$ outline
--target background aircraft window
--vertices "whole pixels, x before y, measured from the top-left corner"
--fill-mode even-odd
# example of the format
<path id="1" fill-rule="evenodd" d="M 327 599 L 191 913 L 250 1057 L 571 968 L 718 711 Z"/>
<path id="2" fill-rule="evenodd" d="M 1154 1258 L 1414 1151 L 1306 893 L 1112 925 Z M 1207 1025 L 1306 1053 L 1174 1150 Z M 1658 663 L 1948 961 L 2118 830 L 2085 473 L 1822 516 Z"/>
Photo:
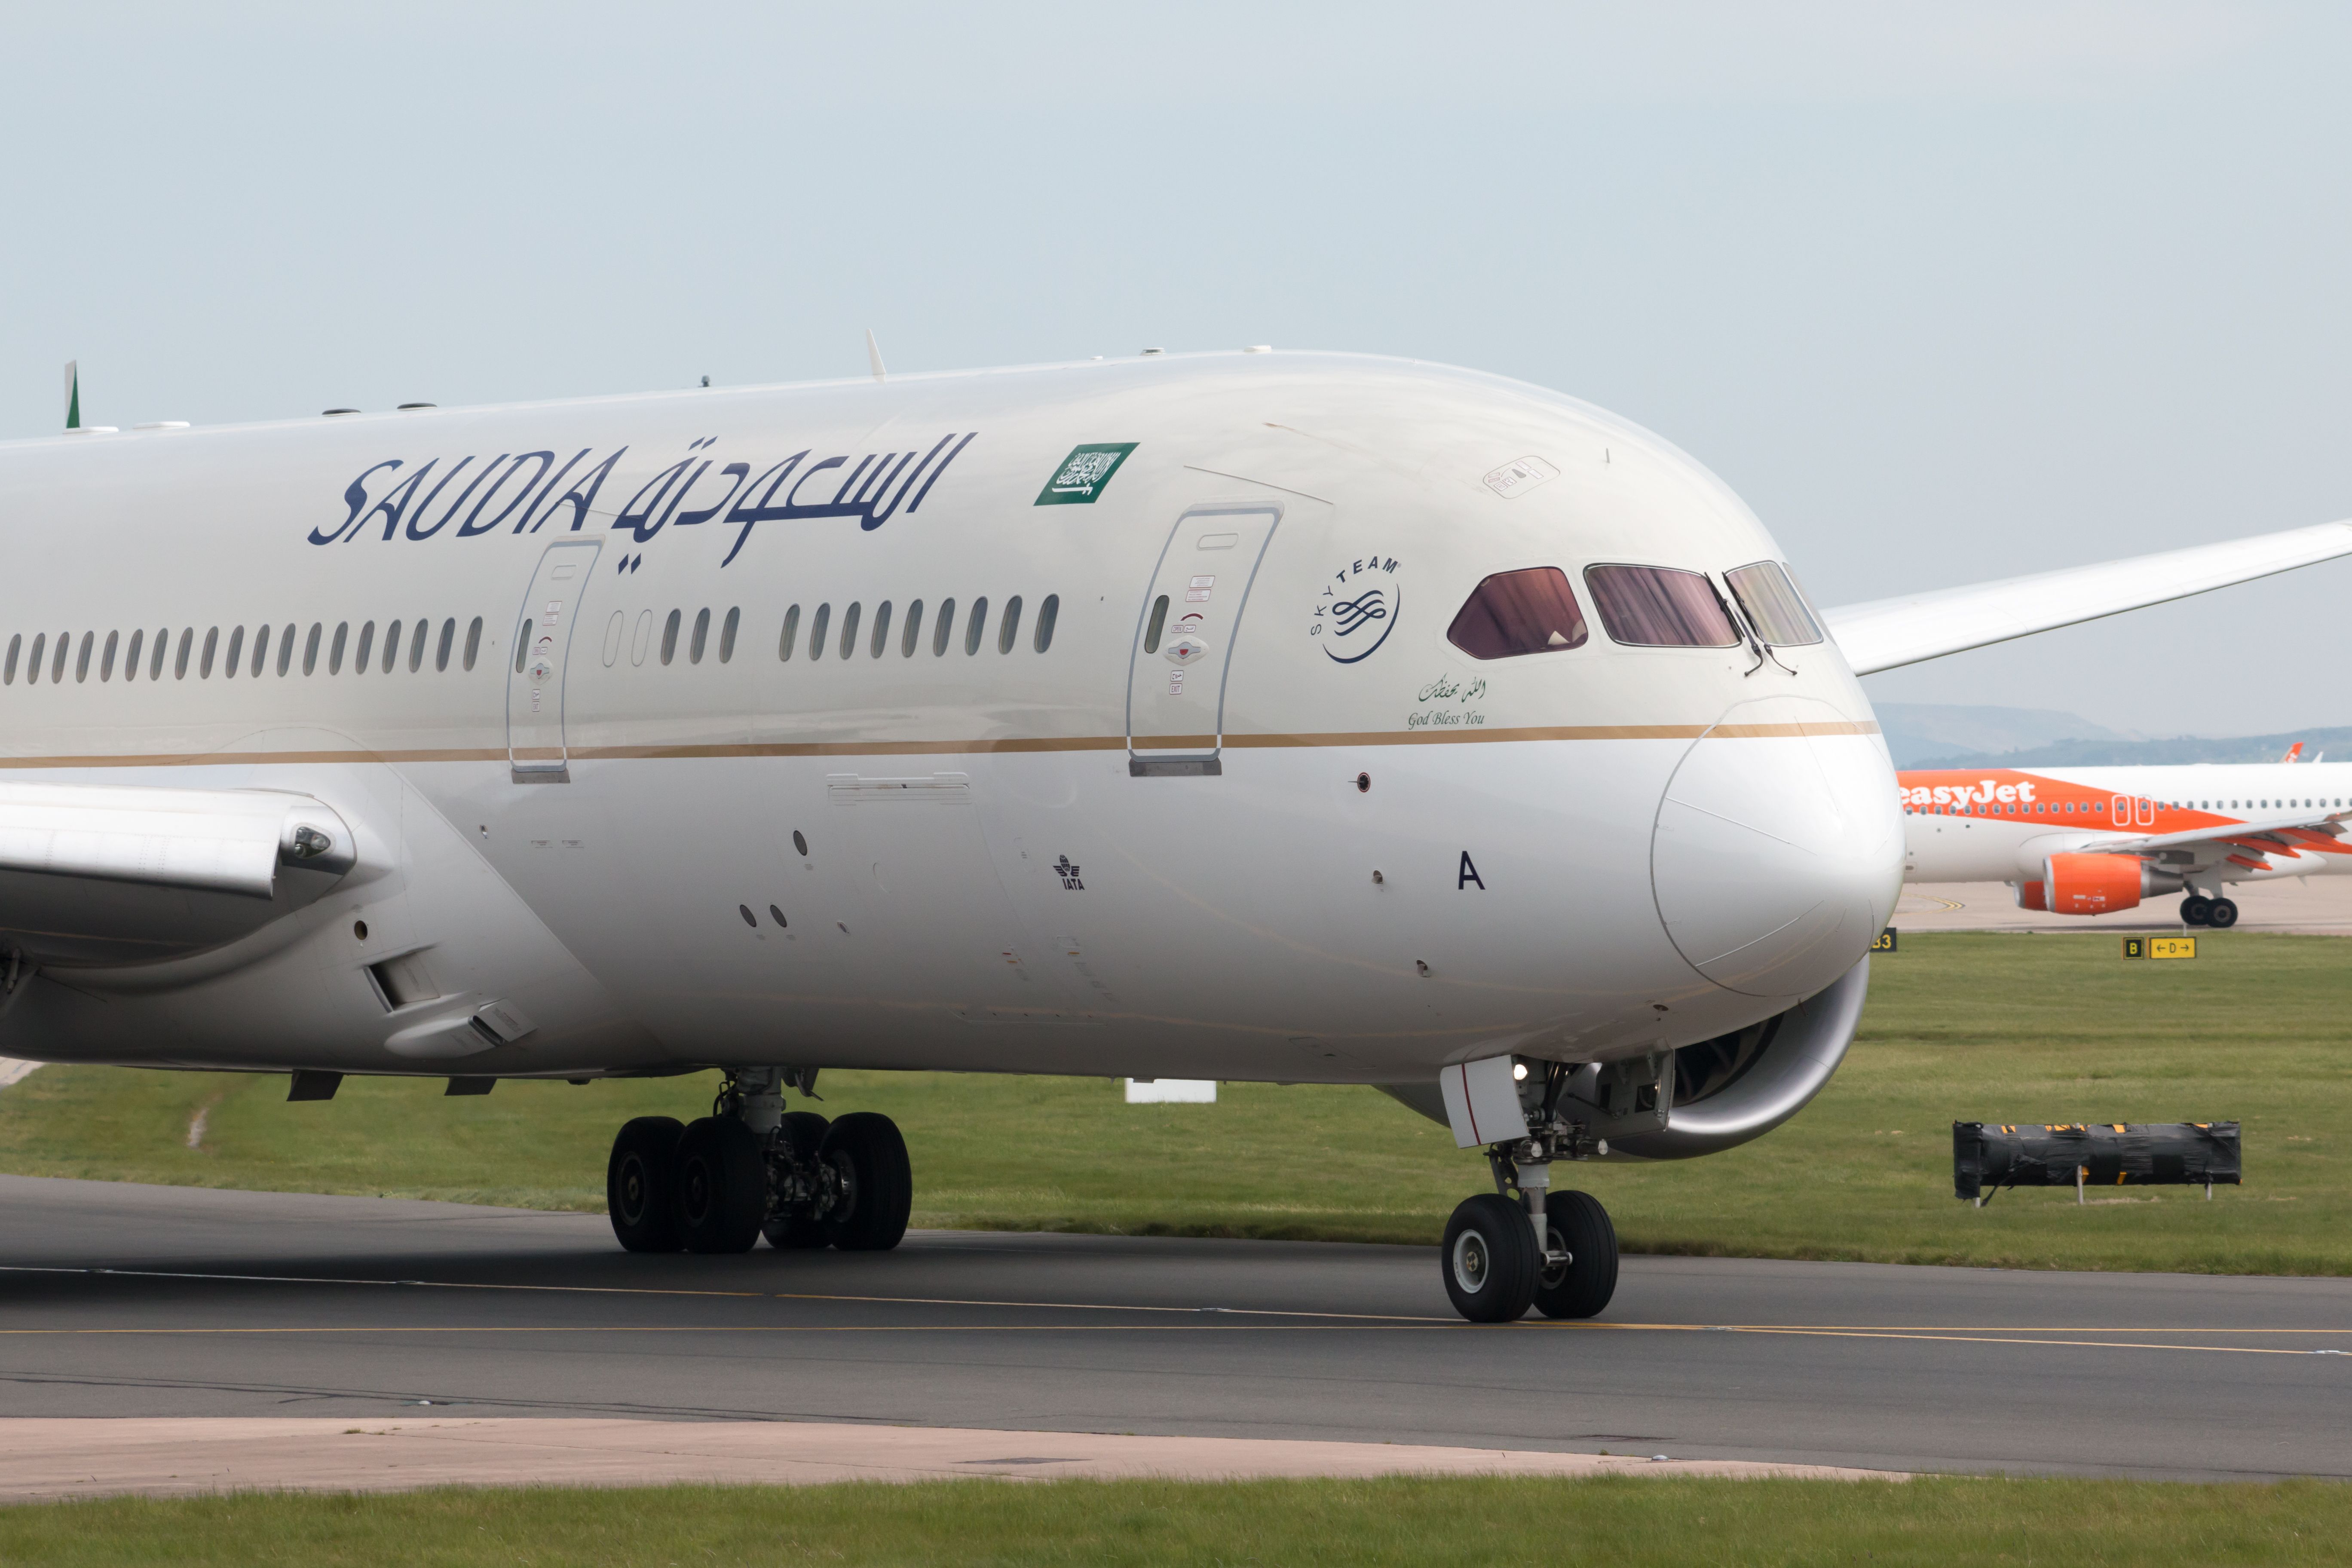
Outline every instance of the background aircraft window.
<path id="1" fill-rule="evenodd" d="M 1733 647 L 1741 639 L 1711 583 L 1702 574 L 1674 569 L 1623 565 L 1588 566 L 1585 575 L 1602 624 L 1613 640 L 1630 646 L 1685 647 Z"/>
<path id="2" fill-rule="evenodd" d="M 932 650 L 935 657 L 943 657 L 950 644 L 956 606 L 955 598 L 950 597 L 941 601 L 934 627 Z"/>
<path id="3" fill-rule="evenodd" d="M 809 657 L 812 661 L 821 659 L 824 650 L 831 615 L 830 604 L 821 604 L 813 619 L 809 647 Z"/>
<path id="4" fill-rule="evenodd" d="M 1588 641 L 1589 632 L 1566 573 L 1557 567 L 1536 567 L 1492 574 L 1483 580 L 1454 617 L 1446 633 L 1448 641 L 1475 658 L 1490 659 L 1578 648 Z"/>
<path id="5" fill-rule="evenodd" d="M 674 608 L 667 616 L 664 624 L 659 655 L 661 665 L 667 666 L 673 662 L 682 622 L 682 611 Z"/>
<path id="6" fill-rule="evenodd" d="M 339 624 L 332 637 L 328 667 L 331 676 L 339 674 L 342 666 L 349 630 L 348 622 Z"/>
<path id="7" fill-rule="evenodd" d="M 709 610 L 707 606 L 698 611 L 693 628 L 689 647 L 689 663 L 698 664 L 702 661 L 707 647 L 710 616 Z"/>
<path id="8" fill-rule="evenodd" d="M 100 678 L 102 682 L 110 680 L 118 649 L 119 633 L 110 629 L 103 647 L 100 659 Z"/>
<path id="9" fill-rule="evenodd" d="M 891 601 L 883 601 L 877 608 L 870 640 L 869 657 L 879 659 L 887 647 L 893 606 Z"/>
<path id="10" fill-rule="evenodd" d="M 452 654 L 455 637 L 456 625 L 454 617 L 445 618 L 440 633 L 436 651 L 436 672 L 446 672 Z M 281 666 L 284 659 L 284 654 L 281 649 Z M 611 663 L 609 657 L 605 662 Z"/>
<path id="11" fill-rule="evenodd" d="M 37 683 L 41 676 L 47 644 L 47 634 L 37 634 L 33 643 L 27 668 L 27 685 Z"/>
<path id="12" fill-rule="evenodd" d="M 1149 654 L 1157 652 L 1170 605 L 1170 596 L 1161 594 L 1155 601 L 1149 618 L 1143 644 L 1144 651 Z"/>
<path id="13" fill-rule="evenodd" d="M 853 656 L 862 613 L 862 602 L 852 602 L 844 614 L 839 647 L 840 657 L 845 660 Z"/>
<path id="14" fill-rule="evenodd" d="M 50 679 L 52 684 L 61 684 L 71 642 L 71 633 L 60 633 L 53 650 Z"/>
<path id="15" fill-rule="evenodd" d="M 1058 615 L 1058 595 L 1049 595 L 1041 605 L 1034 638 L 1034 652 L 1044 654 L 1050 646 Z"/>
<path id="16" fill-rule="evenodd" d="M 779 661 L 789 661 L 792 657 L 800 616 L 800 606 L 795 604 L 788 608 L 783 619 L 779 644 Z"/>
<path id="17" fill-rule="evenodd" d="M 242 660 L 245 639 L 245 629 L 241 625 L 232 628 L 226 658 L 224 665 L 224 679 L 235 679 Z"/>
<path id="18" fill-rule="evenodd" d="M 471 621 L 467 635 L 463 658 L 463 668 L 469 672 L 475 666 L 484 626 L 483 617 L 476 616 Z"/>
<path id="19" fill-rule="evenodd" d="M 124 663 L 124 677 L 126 681 L 136 680 L 144 639 L 143 628 L 134 628 L 125 653 Z M 13 677 L 13 647 L 10 672 Z"/>
<path id="20" fill-rule="evenodd" d="M 1751 626 L 1765 643 L 1782 646 L 1806 646 L 1822 642 L 1822 634 L 1784 568 L 1776 562 L 1763 562 L 1726 573 L 1725 578 Z"/>
<path id="21" fill-rule="evenodd" d="M 998 642 L 1000 654 L 1009 654 L 1016 640 L 1023 604 L 1021 596 L 1016 595 L 1008 600 L 1000 621 Z"/>
<path id="22" fill-rule="evenodd" d="M 730 662 L 735 648 L 740 616 L 740 607 L 730 607 L 722 625 L 719 649 L 719 660 L 722 664 Z"/>
<path id="23" fill-rule="evenodd" d="M 306 677 L 315 673 L 322 633 L 322 623 L 313 623 L 305 640 L 303 658 L 303 672 Z"/>
<path id="24" fill-rule="evenodd" d="M 357 640 L 352 664 L 354 675 L 364 675 L 370 665 L 376 624 L 371 620 L 363 623 Z"/>
<path id="25" fill-rule="evenodd" d="M 214 668 L 219 639 L 219 629 L 215 627 L 208 630 L 203 645 L 199 666 L 199 679 L 209 679 Z"/>
<path id="26" fill-rule="evenodd" d="M 919 599 L 909 602 L 901 641 L 902 658 L 914 657 L 919 639 L 920 626 L 924 611 L 924 601 Z"/>
<path id="27" fill-rule="evenodd" d="M 984 595 L 974 599 L 967 622 L 964 650 L 968 656 L 976 655 L 982 637 L 988 609 L 988 601 Z"/>
<path id="28" fill-rule="evenodd" d="M 404 623 L 399 619 L 394 619 L 386 628 L 382 665 L 382 671 L 387 674 L 392 673 L 396 666 Z"/>
<path id="29" fill-rule="evenodd" d="M 0 684 L 13 685 L 16 676 L 22 651 L 23 639 L 21 634 L 13 634 L 10 638 L 5 660 L 5 677 L 0 677 Z"/>

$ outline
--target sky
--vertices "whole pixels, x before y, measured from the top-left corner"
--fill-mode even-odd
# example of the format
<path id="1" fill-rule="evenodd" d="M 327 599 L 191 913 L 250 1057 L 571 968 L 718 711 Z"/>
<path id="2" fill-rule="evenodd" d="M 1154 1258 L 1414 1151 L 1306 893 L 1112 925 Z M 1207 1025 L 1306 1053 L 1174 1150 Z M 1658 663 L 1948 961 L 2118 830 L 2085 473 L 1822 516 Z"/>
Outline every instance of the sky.
<path id="1" fill-rule="evenodd" d="M 78 358 L 90 422 L 230 422 L 406 401 L 468 403 L 858 374 L 870 327 L 894 373 L 1259 343 L 1412 355 L 1507 374 L 1582 396 L 1652 428 L 1719 473 L 1766 521 L 1817 602 L 1831 605 L 2352 516 L 2352 8 L 2263 4 L 1646 0 L 1644 5 L 136 5 L 0 9 L 0 439 L 58 426 L 63 361 Z M 2056 708 L 2147 734 L 2262 732 L 2352 722 L 2352 562 L 1871 678 L 1876 700 Z"/>

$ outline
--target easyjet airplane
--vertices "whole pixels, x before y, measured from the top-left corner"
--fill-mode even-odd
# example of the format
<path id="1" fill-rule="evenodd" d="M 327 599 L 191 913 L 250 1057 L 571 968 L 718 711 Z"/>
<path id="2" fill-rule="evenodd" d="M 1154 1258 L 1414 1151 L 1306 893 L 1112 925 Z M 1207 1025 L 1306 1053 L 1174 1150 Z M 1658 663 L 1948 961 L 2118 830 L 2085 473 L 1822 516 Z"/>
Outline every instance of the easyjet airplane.
<path id="1" fill-rule="evenodd" d="M 2132 909 L 2147 899 L 2186 890 L 2178 912 L 2185 924 L 2228 928 L 2240 914 L 2225 889 L 2240 882 L 2352 869 L 2345 824 L 2352 816 L 2352 765 L 2288 762 L 2260 764 L 1906 771 L 1898 775 L 1898 793 L 1906 816 L 1906 879 L 1915 882 L 2006 881 L 2026 910 L 2093 916 Z"/>
<path id="2" fill-rule="evenodd" d="M 1855 675 L 2352 552 L 2345 523 L 1815 615 L 1750 510 L 1689 457 L 1619 418 L 1535 386 L 1412 362 L 1251 351 L 885 379 L 633 396 L 452 411 L 422 406 L 214 429 L 91 430 L 0 446 L 0 1053 L 28 1058 L 291 1074 L 291 1099 L 324 1099 L 348 1073 L 436 1075 L 465 1094 L 520 1077 L 578 1080 L 722 1069 L 714 1115 L 621 1127 L 607 1168 L 614 1229 L 632 1250 L 892 1247 L 907 1224 L 911 1173 L 896 1128 L 856 1105 L 785 1109 L 834 1067 L 1377 1084 L 1487 1153 L 1498 1191 L 1469 1198 L 1448 1224 L 1442 1274 L 1465 1316 L 1591 1315 L 1610 1300 L 1617 1244 L 1599 1203 L 1550 1184 L 1557 1162 L 1702 1156 L 1764 1134 L 1816 1094 L 1844 1054 L 1905 863 L 1893 769 Z"/>

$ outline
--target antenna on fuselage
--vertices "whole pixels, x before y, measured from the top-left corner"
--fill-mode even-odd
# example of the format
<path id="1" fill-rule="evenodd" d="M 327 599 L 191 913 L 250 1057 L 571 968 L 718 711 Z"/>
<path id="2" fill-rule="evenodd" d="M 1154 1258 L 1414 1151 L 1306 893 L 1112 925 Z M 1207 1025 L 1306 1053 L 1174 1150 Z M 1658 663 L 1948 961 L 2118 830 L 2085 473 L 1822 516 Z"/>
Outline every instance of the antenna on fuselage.
<path id="1" fill-rule="evenodd" d="M 866 331 L 866 339 L 873 379 L 879 383 L 887 380 L 887 373 L 875 334 L 870 328 Z"/>
<path id="2" fill-rule="evenodd" d="M 79 394 L 78 360 L 69 360 L 65 363 L 64 372 L 66 401 L 65 428 L 69 431 L 80 429 L 81 425 Z"/>

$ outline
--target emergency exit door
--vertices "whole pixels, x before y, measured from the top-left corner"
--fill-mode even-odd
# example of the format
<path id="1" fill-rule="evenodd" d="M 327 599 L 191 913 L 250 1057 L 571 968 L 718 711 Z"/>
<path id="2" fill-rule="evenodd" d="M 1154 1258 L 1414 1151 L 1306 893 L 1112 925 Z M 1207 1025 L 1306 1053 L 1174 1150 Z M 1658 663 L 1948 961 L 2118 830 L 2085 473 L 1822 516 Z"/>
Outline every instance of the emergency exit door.
<path id="1" fill-rule="evenodd" d="M 1277 505 L 1252 504 L 1192 509 L 1178 519 L 1145 595 L 1131 655 L 1128 725 L 1131 776 L 1220 774 L 1223 710 L 1229 668 L 1255 574 L 1281 514 Z"/>
<path id="2" fill-rule="evenodd" d="M 564 686 L 568 650 L 600 547 L 598 541 L 556 542 L 544 552 L 520 615 L 509 677 L 508 723 L 510 763 L 514 782 L 566 782 L 569 776 L 564 725 Z"/>

